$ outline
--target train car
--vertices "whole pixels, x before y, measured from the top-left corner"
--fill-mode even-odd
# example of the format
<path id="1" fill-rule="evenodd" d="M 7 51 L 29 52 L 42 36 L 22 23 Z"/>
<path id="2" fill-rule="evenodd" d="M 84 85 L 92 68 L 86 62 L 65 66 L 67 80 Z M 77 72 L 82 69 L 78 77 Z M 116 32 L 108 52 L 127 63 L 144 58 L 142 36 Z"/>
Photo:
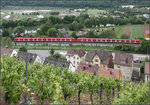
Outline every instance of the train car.
<path id="1" fill-rule="evenodd" d="M 110 43 L 115 44 L 113 43 L 120 44 L 124 44 L 122 43 L 127 44 L 140 44 L 141 42 L 140 40 L 134 39 L 113 39 L 99 38 L 77 38 L 79 39 L 71 38 L 16 38 L 15 37 L 14 42 L 35 42 L 33 43 L 38 42 L 36 43 L 41 42 L 74 42 L 89 43 Z"/>

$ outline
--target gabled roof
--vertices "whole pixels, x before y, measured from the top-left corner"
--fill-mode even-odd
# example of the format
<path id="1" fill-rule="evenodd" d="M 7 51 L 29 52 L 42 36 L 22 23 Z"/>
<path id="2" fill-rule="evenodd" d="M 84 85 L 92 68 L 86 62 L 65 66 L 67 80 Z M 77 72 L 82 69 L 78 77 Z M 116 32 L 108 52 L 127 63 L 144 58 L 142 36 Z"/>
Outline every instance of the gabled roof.
<path id="1" fill-rule="evenodd" d="M 83 49 L 77 50 L 73 49 L 69 49 L 67 52 L 67 54 L 71 54 L 72 55 L 77 54 L 79 57 L 83 57 L 86 53 Z"/>
<path id="2" fill-rule="evenodd" d="M 93 73 L 95 75 L 97 75 L 97 71 L 99 70 L 99 76 L 105 75 L 103 76 L 108 77 L 115 78 L 115 77 L 119 78 L 119 73 L 120 75 L 120 79 L 121 77 L 121 71 L 120 74 L 118 69 L 114 69 L 101 66 L 92 65 L 90 64 L 80 63 L 78 66 L 78 72 Z"/>
<path id="3" fill-rule="evenodd" d="M 14 49 L 10 48 L 2 47 L 0 47 L 2 57 L 3 56 L 10 56 L 12 53 Z"/>
<path id="4" fill-rule="evenodd" d="M 88 61 L 92 61 L 95 55 L 96 55 L 101 59 L 101 63 L 104 64 L 108 64 L 109 62 L 109 56 L 113 55 L 112 54 L 104 50 L 105 49 L 102 49 L 98 50 L 94 50 L 88 51 L 88 53 L 86 55 L 85 60 Z"/>
<path id="5" fill-rule="evenodd" d="M 52 65 L 56 67 L 68 68 L 70 64 L 71 63 L 66 60 L 63 60 L 59 59 L 46 57 L 45 61 L 44 62 L 45 66 L 47 64 Z"/>
<path id="6" fill-rule="evenodd" d="M 145 62 L 145 74 L 146 74 L 150 75 L 150 62 Z"/>
<path id="7" fill-rule="evenodd" d="M 125 66 L 132 67 L 133 57 L 133 55 L 125 53 L 115 53 L 115 55 L 114 64 L 121 65 Z"/>
<path id="8" fill-rule="evenodd" d="M 28 55 L 28 62 L 30 63 L 34 63 L 36 59 L 37 55 L 38 54 L 34 54 L 25 52 L 19 51 L 17 55 L 19 60 L 23 60 L 26 61 Z"/>

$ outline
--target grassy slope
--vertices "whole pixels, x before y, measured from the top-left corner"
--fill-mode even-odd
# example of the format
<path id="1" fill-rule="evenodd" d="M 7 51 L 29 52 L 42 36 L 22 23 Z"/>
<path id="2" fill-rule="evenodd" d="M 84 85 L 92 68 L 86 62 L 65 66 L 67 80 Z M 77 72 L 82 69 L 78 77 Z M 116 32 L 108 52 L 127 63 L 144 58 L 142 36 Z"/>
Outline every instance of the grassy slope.
<path id="1" fill-rule="evenodd" d="M 142 32 L 141 25 L 133 25 L 132 32 L 132 38 L 143 38 L 144 37 Z"/>
<path id="2" fill-rule="evenodd" d="M 117 26 L 115 29 L 115 33 L 118 39 L 119 38 L 120 38 L 124 31 L 125 26 Z"/>

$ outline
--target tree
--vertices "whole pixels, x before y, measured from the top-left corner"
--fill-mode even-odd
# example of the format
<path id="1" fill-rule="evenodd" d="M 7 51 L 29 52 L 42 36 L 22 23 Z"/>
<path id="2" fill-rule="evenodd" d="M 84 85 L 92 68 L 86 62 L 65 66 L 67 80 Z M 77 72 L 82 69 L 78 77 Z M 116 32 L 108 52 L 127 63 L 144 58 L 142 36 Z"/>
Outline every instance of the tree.
<path id="1" fill-rule="evenodd" d="M 58 53 L 57 53 L 52 56 L 57 59 L 58 59 L 62 56 Z"/>
<path id="2" fill-rule="evenodd" d="M 52 49 L 51 47 L 50 53 L 53 57 L 55 51 L 54 51 L 53 47 Z"/>
<path id="3" fill-rule="evenodd" d="M 56 28 L 50 28 L 49 30 L 48 28 L 47 35 L 50 37 L 56 37 L 57 31 L 56 33 Z"/>
<path id="4" fill-rule="evenodd" d="M 15 26 L 14 33 L 17 34 L 19 37 L 20 35 L 20 34 L 25 32 L 25 30 L 24 26 L 17 26 L 16 28 Z"/>
<path id="5" fill-rule="evenodd" d="M 78 37 L 74 31 L 71 35 L 73 38 L 78 39 Z"/>
<path id="6" fill-rule="evenodd" d="M 9 34 L 8 30 L 4 29 L 2 33 L 2 36 L 5 37 L 9 37 Z"/>
<path id="7" fill-rule="evenodd" d="M 24 46 L 23 46 L 19 48 L 19 51 L 27 52 L 27 48 Z"/>
<path id="8" fill-rule="evenodd" d="M 43 35 L 46 35 L 47 30 L 48 32 L 49 26 L 47 24 L 43 24 L 40 26 L 40 30 Z"/>
<path id="9" fill-rule="evenodd" d="M 147 54 L 146 53 L 150 52 L 150 47 L 149 49 L 150 43 L 150 41 L 144 39 L 141 43 L 140 45 L 142 45 L 138 47 L 138 51 L 141 53 Z"/>
<path id="10" fill-rule="evenodd" d="M 5 37 L 3 38 L 2 39 L 2 46 L 5 47 L 12 47 L 12 41 L 9 37 Z"/>

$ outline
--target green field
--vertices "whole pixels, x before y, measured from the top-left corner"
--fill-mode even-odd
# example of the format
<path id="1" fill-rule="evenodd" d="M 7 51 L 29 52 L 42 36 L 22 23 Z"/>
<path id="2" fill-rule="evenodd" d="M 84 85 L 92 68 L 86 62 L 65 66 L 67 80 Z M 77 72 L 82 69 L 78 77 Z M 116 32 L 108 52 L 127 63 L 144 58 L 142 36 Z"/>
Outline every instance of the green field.
<path id="1" fill-rule="evenodd" d="M 125 26 L 118 26 L 116 27 L 115 28 L 115 33 L 118 39 L 119 38 L 122 36 L 122 35 L 124 31 Z"/>
<path id="2" fill-rule="evenodd" d="M 142 27 L 141 29 L 142 25 L 133 25 L 132 28 L 133 26 L 132 31 L 132 38 L 144 38 L 142 30 Z"/>

